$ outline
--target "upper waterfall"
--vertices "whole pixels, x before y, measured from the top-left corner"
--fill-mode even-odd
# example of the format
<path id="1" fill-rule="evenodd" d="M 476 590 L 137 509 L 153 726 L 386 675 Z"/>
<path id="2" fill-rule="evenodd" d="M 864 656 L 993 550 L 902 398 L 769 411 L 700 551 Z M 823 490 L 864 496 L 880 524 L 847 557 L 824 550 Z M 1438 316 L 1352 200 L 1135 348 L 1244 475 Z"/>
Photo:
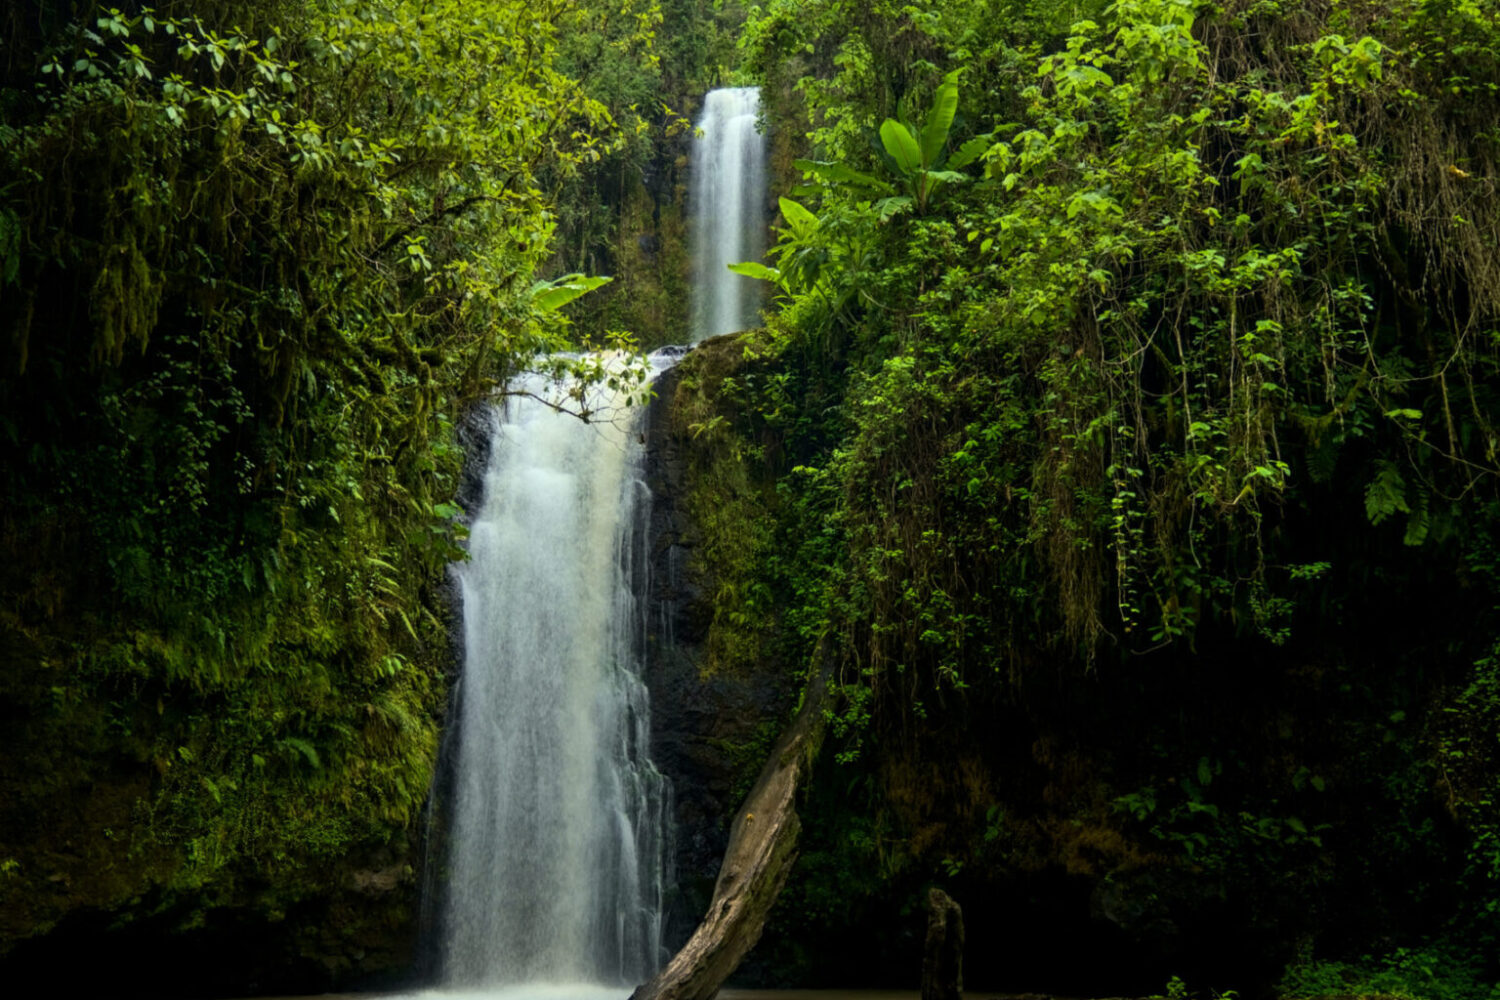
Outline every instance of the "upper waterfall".
<path id="1" fill-rule="evenodd" d="M 717 89 L 707 94 L 697 128 L 703 133 L 693 146 L 690 182 L 695 286 L 693 343 L 713 335 L 738 331 L 757 324 L 760 284 L 728 271 L 727 264 L 760 259 L 764 252 L 766 228 L 764 221 L 766 141 L 757 128 L 759 105 L 758 87 Z"/>

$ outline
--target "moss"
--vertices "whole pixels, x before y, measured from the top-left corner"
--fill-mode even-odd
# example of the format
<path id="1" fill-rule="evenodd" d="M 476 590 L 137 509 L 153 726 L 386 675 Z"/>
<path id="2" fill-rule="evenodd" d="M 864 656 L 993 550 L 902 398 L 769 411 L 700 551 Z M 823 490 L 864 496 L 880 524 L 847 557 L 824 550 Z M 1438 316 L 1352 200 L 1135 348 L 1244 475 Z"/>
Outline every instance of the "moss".
<path id="1" fill-rule="evenodd" d="M 703 342 L 683 360 L 681 377 L 671 403 L 670 428 L 688 455 L 690 485 L 685 501 L 686 511 L 701 537 L 693 555 L 693 570 L 712 582 L 712 617 L 702 669 L 704 673 L 754 674 L 776 659 L 768 650 L 778 630 L 778 610 L 765 569 L 773 553 L 779 507 L 765 441 L 752 439 L 754 425 L 742 378 L 754 365 L 746 357 L 758 334 L 722 335 Z"/>
<path id="2" fill-rule="evenodd" d="M 637 178 L 620 184 L 619 205 L 600 209 L 611 213 L 612 234 L 608 244 L 583 254 L 581 261 L 571 257 L 567 268 L 610 273 L 612 283 L 581 302 L 575 311 L 575 324 L 591 338 L 601 343 L 608 330 L 630 332 L 643 351 L 686 341 L 689 328 L 691 294 L 684 187 L 676 181 L 678 170 L 664 171 L 668 180 L 654 190 Z"/>

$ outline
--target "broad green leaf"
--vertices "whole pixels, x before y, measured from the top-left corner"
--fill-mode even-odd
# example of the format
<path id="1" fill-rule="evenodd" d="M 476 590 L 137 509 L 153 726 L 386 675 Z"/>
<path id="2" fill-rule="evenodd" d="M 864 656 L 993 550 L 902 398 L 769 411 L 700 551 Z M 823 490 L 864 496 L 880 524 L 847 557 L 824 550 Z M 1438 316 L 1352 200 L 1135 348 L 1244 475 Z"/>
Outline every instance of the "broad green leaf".
<path id="1" fill-rule="evenodd" d="M 756 262 L 744 262 L 727 264 L 728 269 L 733 272 L 751 278 L 770 281 L 779 283 L 781 275 L 779 270 Z"/>
<path id="2" fill-rule="evenodd" d="M 949 78 L 938 88 L 921 134 L 921 165 L 925 168 L 931 168 L 937 164 L 944 148 L 956 111 L 958 100 L 958 89 L 955 77 L 950 74 Z"/>
<path id="3" fill-rule="evenodd" d="M 802 205 L 786 197 L 780 197 L 779 204 L 782 215 L 797 236 L 807 235 L 816 231 L 819 226 L 819 220 L 815 215 Z"/>
<path id="4" fill-rule="evenodd" d="M 986 153 L 994 141 L 993 134 L 985 134 L 971 138 L 966 142 L 947 160 L 946 167 L 950 170 L 959 170 L 973 162 Z"/>
<path id="5" fill-rule="evenodd" d="M 887 221 L 894 216 L 907 209 L 913 204 L 913 199 L 908 196 L 902 195 L 881 199 L 874 203 L 874 208 L 878 213 L 881 222 Z"/>
<path id="6" fill-rule="evenodd" d="M 610 276 L 584 276 L 580 272 L 561 277 L 550 282 L 539 281 L 531 287 L 532 303 L 543 312 L 553 312 L 582 295 L 612 281 Z"/>
<path id="7" fill-rule="evenodd" d="M 892 191 L 891 185 L 872 176 L 856 171 L 842 163 L 798 159 L 793 163 L 796 168 L 830 182 L 840 182 L 877 189 L 883 191 Z"/>
<path id="8" fill-rule="evenodd" d="M 902 173 L 908 177 L 922 168 L 922 153 L 916 141 L 904 125 L 893 119 L 886 119 L 880 128 L 880 138 L 885 149 L 895 162 Z"/>

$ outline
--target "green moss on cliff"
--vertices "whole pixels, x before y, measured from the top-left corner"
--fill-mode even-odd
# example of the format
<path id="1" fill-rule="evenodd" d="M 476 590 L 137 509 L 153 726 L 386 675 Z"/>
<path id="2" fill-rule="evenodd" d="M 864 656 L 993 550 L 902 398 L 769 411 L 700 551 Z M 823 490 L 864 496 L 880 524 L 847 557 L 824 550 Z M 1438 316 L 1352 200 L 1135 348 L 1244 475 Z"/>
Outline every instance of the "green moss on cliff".
<path id="1" fill-rule="evenodd" d="M 769 586 L 767 567 L 774 562 L 778 512 L 772 472 L 774 458 L 755 440 L 755 426 L 746 419 L 744 383 L 756 379 L 752 348 L 758 334 L 717 336 L 700 344 L 685 358 L 670 409 L 670 431 L 684 442 L 689 490 L 683 505 L 699 537 L 693 551 L 693 570 L 712 583 L 712 616 L 702 669 L 706 675 L 723 670 L 743 674 L 765 670 L 767 662 L 780 662 L 771 647 L 780 629 L 780 609 Z"/>

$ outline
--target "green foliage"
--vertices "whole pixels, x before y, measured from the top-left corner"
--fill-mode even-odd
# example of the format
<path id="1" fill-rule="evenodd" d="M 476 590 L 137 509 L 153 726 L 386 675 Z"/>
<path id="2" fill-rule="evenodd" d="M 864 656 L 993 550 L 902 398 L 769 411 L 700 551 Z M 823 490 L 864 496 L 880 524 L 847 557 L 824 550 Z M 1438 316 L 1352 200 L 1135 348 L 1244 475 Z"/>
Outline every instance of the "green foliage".
<path id="1" fill-rule="evenodd" d="M 624 8 L 614 0 L 584 0 L 576 28 L 559 39 L 559 67 L 586 93 L 599 102 L 619 129 L 620 141 L 573 172 L 557 178 L 555 212 L 558 222 L 553 269 L 614 274 L 615 285 L 579 305 L 576 318 L 582 329 L 597 338 L 612 330 L 629 330 L 645 348 L 681 342 L 689 323 L 689 267 L 685 218 L 685 171 L 693 108 L 707 89 L 724 84 L 735 72 L 734 36 L 744 15 L 737 0 L 659 0 Z"/>
<path id="2" fill-rule="evenodd" d="M 680 385 L 674 397 L 673 427 L 689 438 L 690 493 L 683 498 L 690 517 L 702 537 L 693 554 L 697 570 L 706 572 L 714 582 L 713 609 L 702 672 L 707 676 L 722 671 L 746 676 L 761 668 L 778 625 L 776 596 L 766 570 L 774 561 L 776 520 L 766 481 L 767 454 L 743 418 L 757 396 L 758 373 L 745 363 L 745 351 L 735 338 L 717 338 L 702 345 L 682 362 Z"/>
<path id="3" fill-rule="evenodd" d="M 1326 34 L 1258 8 L 1200 22 L 1191 4 L 1114 5 L 1105 26 L 1082 20 L 1058 50 L 1038 57 L 993 40 L 938 82 L 921 130 L 886 117 L 873 165 L 904 183 L 917 215 L 903 219 L 841 131 L 809 134 L 841 157 L 800 161 L 815 208 L 785 199 L 776 268 L 741 271 L 776 280 L 788 297 L 785 331 L 810 340 L 827 364 L 852 363 L 848 397 L 862 429 L 830 462 L 852 492 L 860 482 L 930 485 L 950 513 L 934 534 L 922 504 L 848 504 L 874 534 L 854 544 L 880 597 L 870 610 L 877 620 L 917 599 L 948 551 L 975 551 L 955 530 L 971 514 L 987 538 L 1003 523 L 1036 552 L 1045 587 L 986 599 L 991 616 L 1027 593 L 1050 593 L 1062 612 L 1064 633 L 1090 651 L 1104 638 L 1138 650 L 1188 635 L 1207 617 L 1233 614 L 1280 642 L 1288 604 L 1262 542 L 1266 518 L 1287 502 L 1299 439 L 1311 442 L 1311 468 L 1353 439 L 1395 449 L 1374 458 L 1363 504 L 1372 525 L 1403 514 L 1408 545 L 1432 542 L 1431 489 L 1409 490 L 1407 476 L 1430 480 L 1442 455 L 1457 482 L 1493 482 L 1487 355 L 1459 330 L 1491 321 L 1487 297 L 1413 326 L 1390 296 L 1358 276 L 1400 246 L 1475 289 L 1494 280 L 1488 258 L 1457 249 L 1462 233 L 1410 231 L 1394 208 L 1374 222 L 1369 206 L 1416 196 L 1411 169 L 1355 135 L 1385 93 L 1418 103 L 1431 70 L 1410 52 L 1434 10 L 1412 6 L 1385 37 Z M 937 183 L 970 178 L 937 168 L 962 107 L 959 70 L 1000 96 L 980 114 L 1021 118 L 963 144 L 948 166 L 983 156 L 986 178 L 929 218 Z M 905 31 L 949 39 L 957 12 L 933 4 L 931 22 L 905 11 Z M 1425 350 L 1470 371 L 1459 389 L 1417 360 Z M 1273 53 L 1250 52 L 1241 40 L 1250 22 L 1278 37 Z M 830 117 L 855 111 L 816 105 L 822 83 L 803 80 L 810 107 Z M 777 21 L 774 9 L 752 25 L 752 39 Z M 1464 162 L 1490 162 L 1482 141 Z M 898 424 L 908 445 L 882 443 Z M 918 630 L 941 648 L 945 629 Z M 984 37 L 978 13 L 965 39 Z M 883 456 L 914 464 L 902 475 Z M 879 537 L 897 523 L 903 541 Z"/>
<path id="4" fill-rule="evenodd" d="M 990 136 L 975 137 L 951 158 L 947 155 L 948 137 L 957 110 L 959 69 L 948 74 L 936 90 L 924 124 L 918 133 L 920 142 L 906 125 L 894 119 L 885 119 L 879 132 L 886 163 L 902 180 L 906 198 L 919 214 L 925 213 L 944 185 L 969 181 L 969 177 L 957 171 L 978 157 L 988 143 Z M 881 217 L 887 219 L 905 204 L 884 198 Z"/>
<path id="5" fill-rule="evenodd" d="M 587 277 L 577 272 L 549 281 L 539 281 L 533 284 L 531 291 L 533 304 L 544 313 L 554 312 L 566 304 L 591 291 L 608 283 L 611 279 L 607 277 Z"/>
<path id="6" fill-rule="evenodd" d="M 625 141 L 605 107 L 558 67 L 588 10 L 571 3 L 311 1 L 238 5 L 196 2 L 116 9 L 84 3 L 71 15 L 5 21 L 7 61 L 0 73 L 0 322 L 6 346 L 0 387 L 0 685 L 17 721 L 7 743 L 1 832 L 32 902 L 5 915 L 7 939 L 34 934 L 71 906 L 116 907 L 153 889 L 213 905 L 250 900 L 275 911 L 342 878 L 333 873 L 418 828 L 434 766 L 450 656 L 442 576 L 464 537 L 455 424 L 463 410 L 541 354 L 576 346 L 561 308 L 608 278 L 539 279 L 556 225 L 552 188 Z M 130 794 L 46 835 L 101 845 L 58 863 L 40 829 L 47 801 L 95 783 Z M 613 3 L 642 59 L 648 59 L 652 4 Z M 52 876 L 91 883 L 79 902 L 45 891 Z M 601 361 L 576 362 L 585 376 L 605 377 Z"/>
<path id="7" fill-rule="evenodd" d="M 1189 990 L 1187 983 L 1179 977 L 1173 976 L 1167 983 L 1164 993 L 1153 995 L 1152 1000 L 1191 1000 L 1196 997 L 1202 995 Z M 1237 995 L 1235 991 L 1230 990 L 1222 993 L 1215 991 L 1205 995 L 1211 1000 L 1236 1000 Z"/>
<path id="8" fill-rule="evenodd" d="M 1005 863 L 933 834 L 925 856 L 962 865 L 1032 864 L 1028 843 L 1070 871 L 1120 874 L 1179 865 L 1203 896 L 1246 906 L 1261 926 L 1324 928 L 1321 892 L 1380 883 L 1364 933 L 1416 920 L 1475 954 L 1493 954 L 1493 761 L 1483 752 L 1495 713 L 1486 666 L 1497 621 L 1488 527 L 1496 511 L 1500 219 L 1492 194 L 1499 175 L 1500 26 L 1482 5 L 1400 0 L 1320 6 L 1140 0 L 1110 4 L 772 2 L 751 13 L 744 59 L 764 80 L 770 118 L 803 140 L 770 259 L 733 268 L 779 286 L 778 308 L 754 350 L 798 380 L 793 395 L 751 397 L 751 410 L 774 415 L 790 455 L 779 470 L 784 557 L 770 582 L 807 653 L 825 640 L 841 654 L 838 755 L 871 774 L 949 747 L 944 730 L 966 724 L 973 741 L 1000 744 L 975 717 L 1031 728 L 1043 787 L 1030 818 L 1006 804 Z M 986 797 L 1015 779 L 1009 769 L 906 797 L 891 778 L 883 800 L 915 842 L 936 810 L 983 812 Z M 1378 873 L 1420 870 L 1405 886 Z M 1123 698 L 1113 715 L 1092 699 Z"/>
<path id="9" fill-rule="evenodd" d="M 1290 966 L 1279 986 L 1279 992 L 1290 1000 L 1314 1000 L 1318 998 L 1355 996 L 1401 1000 L 1491 1000 L 1500 994 L 1500 989 L 1479 976 L 1471 960 L 1441 948 L 1396 949 L 1379 961 L 1367 956 L 1359 963 L 1318 962 Z"/>

